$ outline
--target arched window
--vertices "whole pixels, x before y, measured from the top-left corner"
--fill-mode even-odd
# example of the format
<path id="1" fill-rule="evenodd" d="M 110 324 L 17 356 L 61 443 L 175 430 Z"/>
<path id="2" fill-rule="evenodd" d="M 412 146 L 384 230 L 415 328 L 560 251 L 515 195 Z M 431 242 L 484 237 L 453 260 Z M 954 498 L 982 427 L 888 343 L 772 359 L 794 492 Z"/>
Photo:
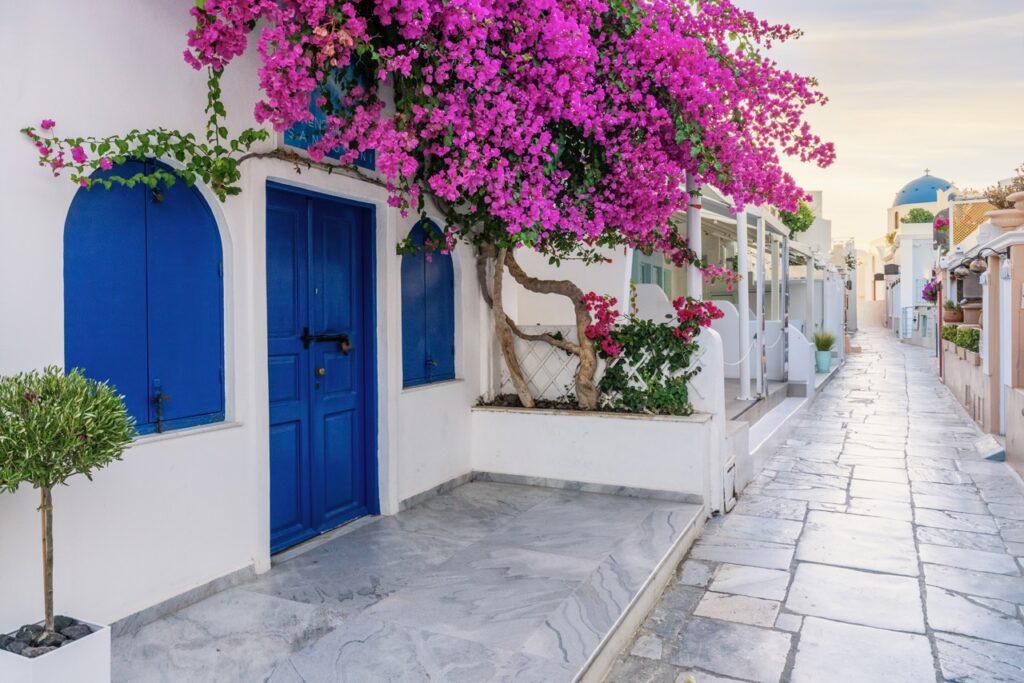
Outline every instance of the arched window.
<path id="1" fill-rule="evenodd" d="M 64 243 L 65 366 L 82 368 L 87 376 L 108 382 L 124 395 L 127 407 L 142 434 L 224 420 L 222 246 L 212 213 L 197 189 L 180 182 L 154 190 L 142 185 L 78 190 L 66 218 Z M 131 162 L 119 165 L 107 173 L 126 177 L 152 169 L 155 162 Z"/>
<path id="2" fill-rule="evenodd" d="M 441 230 L 429 220 L 417 224 L 410 232 L 410 238 L 413 243 L 423 248 L 416 253 L 403 255 L 401 272 L 403 355 L 403 385 L 408 388 L 455 378 L 454 346 L 454 276 L 451 256 L 428 245 L 442 239 Z"/>

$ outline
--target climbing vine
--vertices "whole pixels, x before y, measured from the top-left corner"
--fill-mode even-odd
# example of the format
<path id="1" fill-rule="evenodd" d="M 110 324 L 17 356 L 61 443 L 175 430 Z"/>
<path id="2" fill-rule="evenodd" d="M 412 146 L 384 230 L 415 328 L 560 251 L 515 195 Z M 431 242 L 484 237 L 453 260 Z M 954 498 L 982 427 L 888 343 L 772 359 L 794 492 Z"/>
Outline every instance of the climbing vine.
<path id="1" fill-rule="evenodd" d="M 56 177 L 66 173 L 72 181 L 86 188 L 96 185 L 110 190 L 114 185 L 132 187 L 140 183 L 155 189 L 159 184 L 173 185 L 179 178 L 190 185 L 200 180 L 209 186 L 222 201 L 241 192 L 237 184 L 241 177 L 240 162 L 256 143 L 267 140 L 270 134 L 265 130 L 250 127 L 232 139 L 224 123 L 226 110 L 221 98 L 220 80 L 222 73 L 210 67 L 208 71 L 205 138 L 200 141 L 195 134 L 161 128 L 141 130 L 135 129 L 123 134 L 101 137 L 94 136 L 65 138 L 55 135 L 56 122 L 46 118 L 37 125 L 23 128 L 22 132 L 32 140 L 39 154 L 38 164 L 48 168 Z M 179 166 L 169 171 L 157 166 L 150 171 L 126 176 L 107 172 L 129 159 L 142 160 L 151 158 L 173 160 Z"/>

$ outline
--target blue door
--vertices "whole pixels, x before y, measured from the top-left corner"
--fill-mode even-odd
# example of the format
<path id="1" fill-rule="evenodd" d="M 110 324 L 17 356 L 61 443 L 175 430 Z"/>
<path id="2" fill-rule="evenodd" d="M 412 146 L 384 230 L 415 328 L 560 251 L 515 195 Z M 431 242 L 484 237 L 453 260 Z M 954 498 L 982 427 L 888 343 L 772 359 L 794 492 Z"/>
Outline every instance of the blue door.
<path id="1" fill-rule="evenodd" d="M 267 187 L 267 264 L 270 439 L 271 551 L 279 551 L 363 515 L 377 512 L 375 457 L 373 274 L 373 209 L 318 195 L 299 193 L 277 186 Z"/>

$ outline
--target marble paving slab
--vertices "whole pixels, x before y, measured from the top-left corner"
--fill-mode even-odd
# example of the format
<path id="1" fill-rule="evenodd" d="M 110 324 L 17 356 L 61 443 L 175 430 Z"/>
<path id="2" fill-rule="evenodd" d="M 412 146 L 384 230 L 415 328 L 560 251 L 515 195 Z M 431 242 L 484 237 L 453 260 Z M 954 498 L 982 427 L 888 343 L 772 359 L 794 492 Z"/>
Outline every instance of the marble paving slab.
<path id="1" fill-rule="evenodd" d="M 115 681 L 179 680 L 276 681 L 572 681 L 677 541 L 699 520 L 703 507 L 680 502 L 491 482 L 471 482 L 426 500 L 394 516 L 374 519 L 317 547 L 273 566 L 272 571 L 114 640 Z"/>

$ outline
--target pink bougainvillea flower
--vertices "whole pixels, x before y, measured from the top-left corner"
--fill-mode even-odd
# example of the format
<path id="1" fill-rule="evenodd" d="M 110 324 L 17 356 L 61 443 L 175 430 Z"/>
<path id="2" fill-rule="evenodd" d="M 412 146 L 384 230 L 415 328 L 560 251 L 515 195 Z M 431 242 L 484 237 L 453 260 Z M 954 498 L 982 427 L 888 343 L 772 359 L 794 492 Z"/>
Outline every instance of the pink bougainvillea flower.
<path id="1" fill-rule="evenodd" d="M 104 170 L 109 170 L 113 167 L 113 163 L 111 161 L 108 157 L 102 157 L 99 162 L 100 168 Z"/>
<path id="2" fill-rule="evenodd" d="M 79 145 L 72 148 L 71 151 L 72 158 L 76 164 L 84 164 L 88 159 L 87 155 L 83 148 Z"/>
<path id="3" fill-rule="evenodd" d="M 44 130 L 48 130 L 52 129 L 55 125 L 55 121 L 51 119 L 43 119 L 40 124 L 40 128 Z"/>
<path id="4" fill-rule="evenodd" d="M 312 120 L 311 102 L 325 110 L 319 136 L 307 149 L 314 161 L 330 155 L 346 165 L 370 148 L 395 206 L 409 209 L 424 192 L 461 207 L 517 239 L 541 249 L 553 244 L 590 244 L 610 236 L 633 247 L 668 246 L 669 218 L 689 205 L 686 180 L 715 185 L 738 205 L 766 204 L 792 211 L 806 194 L 782 167 L 783 156 L 826 167 L 835 159 L 834 147 L 814 134 L 805 119 L 806 111 L 827 101 L 814 80 L 780 68 L 766 53 L 773 45 L 798 37 L 797 29 L 764 21 L 725 0 L 646 0 L 641 4 L 586 0 L 384 0 L 368 4 L 345 0 L 208 0 L 190 9 L 196 25 L 188 32 L 187 62 L 219 71 L 248 48 L 248 32 L 258 31 L 260 98 L 254 109 L 255 118 L 281 131 Z M 368 73 L 347 81 L 342 96 L 331 79 L 344 77 L 355 56 Z M 449 225 L 444 228 L 465 238 L 475 226 Z M 383 94 L 397 85 L 400 91 L 392 107 Z"/>

